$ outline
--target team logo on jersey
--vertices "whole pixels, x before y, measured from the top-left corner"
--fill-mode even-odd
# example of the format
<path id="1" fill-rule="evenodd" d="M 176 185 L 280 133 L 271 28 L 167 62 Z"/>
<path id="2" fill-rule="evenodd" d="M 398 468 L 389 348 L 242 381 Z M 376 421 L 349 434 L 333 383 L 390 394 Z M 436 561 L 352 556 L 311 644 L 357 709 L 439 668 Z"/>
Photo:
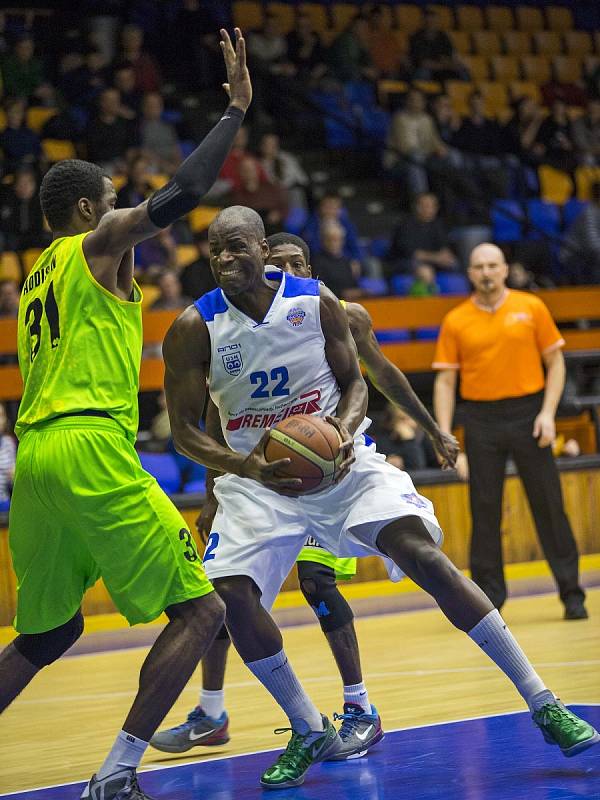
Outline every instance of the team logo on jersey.
<path id="1" fill-rule="evenodd" d="M 306 312 L 302 308 L 298 307 L 293 307 L 288 313 L 286 318 L 289 323 L 292 327 L 296 328 L 302 325 L 306 316 Z"/>
<path id="2" fill-rule="evenodd" d="M 228 375 L 235 377 L 239 375 L 243 368 L 243 362 L 241 348 L 240 344 L 232 344 L 217 348 L 220 355 L 221 353 L 224 368 Z"/>
<path id="3" fill-rule="evenodd" d="M 403 494 L 402 493 L 401 497 L 405 502 L 414 505 L 415 507 L 424 509 L 427 508 L 427 504 L 424 499 L 415 492 Z"/>

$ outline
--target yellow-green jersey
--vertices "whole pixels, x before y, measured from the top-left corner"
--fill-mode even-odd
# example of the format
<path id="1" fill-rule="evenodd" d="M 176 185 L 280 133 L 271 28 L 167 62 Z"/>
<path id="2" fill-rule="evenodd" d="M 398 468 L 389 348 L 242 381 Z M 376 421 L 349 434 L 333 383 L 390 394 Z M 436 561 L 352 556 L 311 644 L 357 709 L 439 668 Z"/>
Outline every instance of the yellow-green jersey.
<path id="1" fill-rule="evenodd" d="M 143 338 L 140 289 L 135 282 L 131 301 L 122 300 L 100 285 L 92 275 L 83 252 L 84 234 L 56 239 L 40 256 L 26 280 L 21 293 L 18 321 L 18 353 L 24 388 L 15 430 L 19 438 L 32 426 L 61 415 L 93 410 L 107 413 L 122 426 L 130 440 L 135 440 L 138 424 L 138 383 Z"/>

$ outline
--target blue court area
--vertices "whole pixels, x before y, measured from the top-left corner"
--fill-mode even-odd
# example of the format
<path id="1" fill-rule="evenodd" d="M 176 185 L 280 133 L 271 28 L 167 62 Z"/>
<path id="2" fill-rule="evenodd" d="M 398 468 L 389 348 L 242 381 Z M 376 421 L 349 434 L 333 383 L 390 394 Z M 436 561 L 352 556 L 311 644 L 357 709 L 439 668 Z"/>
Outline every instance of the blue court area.
<path id="1" fill-rule="evenodd" d="M 286 790 L 264 791 L 259 787 L 259 775 L 277 756 L 274 751 L 156 769 L 142 774 L 141 782 L 146 791 L 160 800 L 243 800 L 260 797 L 273 800 L 585 800 L 600 800 L 600 744 L 569 760 L 556 748 L 547 746 L 525 712 L 442 724 L 391 732 L 367 757 L 354 761 L 316 765 L 309 771 L 304 786 Z M 22 800 L 76 800 L 80 795 L 82 783 L 21 792 L 2 796 Z M 600 728 L 600 706 L 572 706 L 575 712 Z"/>

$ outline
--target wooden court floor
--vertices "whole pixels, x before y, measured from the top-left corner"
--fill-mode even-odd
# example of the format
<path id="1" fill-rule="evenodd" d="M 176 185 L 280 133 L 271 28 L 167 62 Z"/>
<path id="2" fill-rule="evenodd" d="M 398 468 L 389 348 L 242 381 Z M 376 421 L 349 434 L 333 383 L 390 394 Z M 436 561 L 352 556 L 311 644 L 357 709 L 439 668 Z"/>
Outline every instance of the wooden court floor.
<path id="1" fill-rule="evenodd" d="M 100 764 L 120 727 L 136 689 L 138 670 L 146 652 L 145 648 L 68 657 L 46 669 L 0 719 L 0 793 L 88 778 Z M 363 666 L 371 699 L 380 711 L 385 728 L 392 729 L 523 709 L 523 703 L 508 681 L 465 635 L 455 630 L 439 612 L 430 610 L 358 619 L 356 623 L 362 651 Z M 561 606 L 554 595 L 511 600 L 505 609 L 504 617 L 549 686 L 567 703 L 600 703 L 600 640 L 598 622 L 600 615 L 600 588 L 587 593 L 591 620 L 566 623 L 561 618 Z M 266 691 L 251 676 L 232 650 L 225 697 L 231 723 L 231 742 L 219 750 L 196 748 L 184 756 L 172 756 L 149 749 L 142 766 L 149 767 L 284 746 L 288 736 L 274 736 L 273 729 L 287 723 Z M 284 630 L 285 649 L 307 689 L 325 714 L 341 708 L 341 685 L 331 656 L 317 624 Z M 196 703 L 200 673 L 196 674 L 167 718 L 166 724 L 177 724 Z"/>

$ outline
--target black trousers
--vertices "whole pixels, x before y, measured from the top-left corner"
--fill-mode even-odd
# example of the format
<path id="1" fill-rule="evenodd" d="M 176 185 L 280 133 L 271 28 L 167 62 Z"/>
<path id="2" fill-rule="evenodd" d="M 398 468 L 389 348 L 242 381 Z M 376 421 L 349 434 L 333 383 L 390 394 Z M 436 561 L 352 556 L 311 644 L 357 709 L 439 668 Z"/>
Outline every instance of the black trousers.
<path id="1" fill-rule="evenodd" d="M 570 596 L 586 597 L 579 584 L 577 546 L 564 508 L 560 480 L 551 447 L 539 448 L 532 434 L 534 420 L 541 408 L 543 397 L 541 393 L 491 402 L 469 402 L 466 409 L 465 442 L 470 474 L 470 503 L 472 518 L 472 534 L 470 552 L 470 566 L 473 579 L 484 591 L 495 606 L 500 609 L 506 599 L 507 593 L 503 570 L 501 535 L 502 496 L 507 458 L 512 455 L 524 487 L 544 554 L 552 571 L 563 603 Z"/>

